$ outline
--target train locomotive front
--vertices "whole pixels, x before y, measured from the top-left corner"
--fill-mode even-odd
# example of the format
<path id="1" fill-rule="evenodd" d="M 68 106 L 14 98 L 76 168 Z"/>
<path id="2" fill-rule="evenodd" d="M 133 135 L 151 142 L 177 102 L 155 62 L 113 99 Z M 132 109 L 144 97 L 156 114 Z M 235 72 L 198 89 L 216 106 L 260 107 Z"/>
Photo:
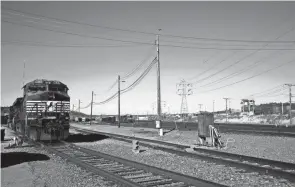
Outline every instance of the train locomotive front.
<path id="1" fill-rule="evenodd" d="M 19 118 L 21 120 L 16 125 L 16 130 L 22 134 L 33 140 L 41 141 L 54 140 L 62 140 L 66 139 L 69 135 L 70 103 L 70 98 L 68 94 L 68 87 L 64 84 L 58 81 L 38 80 L 36 80 L 28 83 L 23 87 L 24 91 L 24 95 L 22 101 Z"/>

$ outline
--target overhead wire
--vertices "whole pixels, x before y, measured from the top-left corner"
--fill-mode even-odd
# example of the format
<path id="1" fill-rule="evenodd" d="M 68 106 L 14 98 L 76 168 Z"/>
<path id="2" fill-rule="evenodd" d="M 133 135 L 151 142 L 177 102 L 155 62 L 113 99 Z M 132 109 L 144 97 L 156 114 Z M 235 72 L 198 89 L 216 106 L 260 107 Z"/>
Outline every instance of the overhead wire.
<path id="1" fill-rule="evenodd" d="M 221 78 L 219 78 L 216 80 L 206 84 L 200 86 L 200 87 L 204 87 L 211 86 L 224 81 L 229 79 L 246 72 L 249 70 L 254 68 L 257 67 L 257 66 L 267 62 L 269 62 L 264 60 L 268 59 L 269 59 L 269 58 L 274 56 L 278 54 L 276 53 L 271 53 L 271 54 L 266 57 L 265 57 L 262 59 L 256 61 L 252 64 L 241 69 L 226 76 Z"/>
<path id="2" fill-rule="evenodd" d="M 205 93 L 213 91 L 224 88 L 230 86 L 243 82 L 256 77 L 266 73 L 268 73 L 268 72 L 281 67 L 290 63 L 291 63 L 295 62 L 295 59 L 292 60 L 287 62 L 279 65 L 275 67 L 271 68 L 267 70 L 254 75 L 244 79 L 237 81 L 233 83 L 229 84 L 213 89 L 202 92 L 203 93 Z"/>
<path id="3" fill-rule="evenodd" d="M 134 68 L 131 72 L 121 77 L 122 80 L 124 80 L 134 75 L 145 63 L 149 60 L 151 56 L 153 56 L 152 52 L 153 54 L 154 49 L 154 45 L 149 51 L 147 56 Z"/>
<path id="4" fill-rule="evenodd" d="M 45 16 L 38 14 L 30 13 L 23 11 L 18 10 L 3 6 L 2 5 L 2 9 L 20 13 L 25 14 L 31 15 L 51 20 L 57 20 L 55 21 L 65 22 L 69 23 L 76 24 L 93 27 L 108 29 L 121 31 L 128 32 L 144 34 L 152 35 L 156 35 L 159 33 L 150 32 L 138 31 L 129 29 L 125 29 L 110 27 L 97 25 L 93 24 L 85 23 L 77 21 L 73 21 L 57 18 L 46 16 Z M 269 41 L 249 40 L 245 40 L 229 39 L 209 38 L 201 37 L 185 36 L 166 34 L 158 34 L 161 36 L 176 38 L 191 39 L 209 41 L 229 42 L 250 43 L 295 43 L 295 41 Z"/>
<path id="5" fill-rule="evenodd" d="M 129 43 L 133 43 L 145 45 L 154 45 L 154 43 L 143 42 L 127 40 L 115 39 L 103 37 L 89 35 L 81 34 L 65 31 L 56 30 L 52 29 L 45 28 L 41 28 L 33 26 L 20 23 L 17 23 L 5 20 L 2 20 L 2 22 L 7 23 L 13 24 L 36 29 L 39 30 L 43 30 L 48 31 L 65 34 L 82 37 L 93 38 L 103 40 L 113 41 Z M 294 51 L 295 49 L 295 48 L 273 48 L 261 49 L 257 49 L 251 48 L 253 49 L 234 48 L 223 48 L 197 47 L 183 46 L 177 45 L 173 45 L 161 44 L 162 47 L 166 47 L 185 48 L 195 49 L 212 50 L 236 50 L 240 51 L 240 50 L 244 51 L 251 50 L 249 51 L 258 50 L 281 50 Z"/>
<path id="6" fill-rule="evenodd" d="M 1 44 L 8 45 L 20 45 L 25 46 L 42 47 L 53 47 L 70 48 L 96 48 L 105 47 L 103 48 L 112 47 L 132 47 L 145 46 L 140 44 L 136 44 L 130 45 L 131 44 L 123 45 L 83 45 L 71 44 L 65 45 L 45 43 L 39 42 L 21 41 L 1 41 Z"/>
<path id="7" fill-rule="evenodd" d="M 155 59 L 157 58 L 155 58 L 146 69 L 133 83 L 126 88 L 120 91 L 122 95 L 123 94 L 127 92 L 130 91 L 136 87 L 143 79 L 149 72 L 154 64 L 155 64 Z M 95 102 L 92 104 L 96 105 L 99 105 L 107 103 L 114 99 L 118 96 L 118 93 L 113 94 L 111 97 L 110 97 L 103 101 L 99 102 Z"/>
<path id="8" fill-rule="evenodd" d="M 241 59 L 232 64 L 231 64 L 228 66 L 208 76 L 204 78 L 197 81 L 193 82 L 193 84 L 196 84 L 201 82 L 218 74 L 239 63 L 251 56 L 255 54 L 265 47 L 269 45 L 267 44 L 266 44 L 259 49 L 255 51 L 254 51 L 249 54 L 245 56 Z M 289 30 L 285 32 L 281 35 L 275 38 L 275 40 L 276 40 L 284 36 L 289 33 L 295 29 L 295 25 L 293 25 L 293 27 Z"/>
<path id="9" fill-rule="evenodd" d="M 274 87 L 270 88 L 260 92 L 256 92 L 256 93 L 245 96 L 244 98 L 252 97 L 263 94 L 278 90 L 284 87 L 284 86 L 285 85 L 281 84 L 279 85 L 278 85 Z"/>

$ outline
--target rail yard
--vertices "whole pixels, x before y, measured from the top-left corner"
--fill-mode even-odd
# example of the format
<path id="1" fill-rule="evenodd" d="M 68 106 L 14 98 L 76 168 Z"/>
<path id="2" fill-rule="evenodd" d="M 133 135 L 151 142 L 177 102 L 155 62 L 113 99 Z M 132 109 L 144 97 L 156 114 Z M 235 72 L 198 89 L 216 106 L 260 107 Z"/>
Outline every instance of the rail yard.
<path id="1" fill-rule="evenodd" d="M 219 187 L 228 186 L 237 187 L 262 186 L 295 187 L 295 122 L 294 83 L 295 2 L 96 2 L 12 2 L 1 2 L 1 24 L 2 28 L 1 43 L 1 79 L 1 186 L 10 187 L 122 187 Z"/>

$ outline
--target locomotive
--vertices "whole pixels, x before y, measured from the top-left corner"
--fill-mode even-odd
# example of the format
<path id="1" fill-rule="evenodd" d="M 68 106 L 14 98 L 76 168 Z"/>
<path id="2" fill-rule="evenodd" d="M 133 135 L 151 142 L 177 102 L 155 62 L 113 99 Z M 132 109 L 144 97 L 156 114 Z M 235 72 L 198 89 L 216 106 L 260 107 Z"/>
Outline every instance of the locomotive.
<path id="1" fill-rule="evenodd" d="M 59 81 L 55 81 L 42 79 L 37 79 L 31 82 L 30 82 L 23 86 L 23 97 L 17 98 L 16 100 L 10 108 L 10 117 L 11 121 L 10 126 L 12 129 L 29 138 L 30 139 L 38 141 L 57 140 L 62 140 L 66 139 L 69 135 L 70 105 L 70 98 L 68 94 L 68 87 L 64 84 Z"/>

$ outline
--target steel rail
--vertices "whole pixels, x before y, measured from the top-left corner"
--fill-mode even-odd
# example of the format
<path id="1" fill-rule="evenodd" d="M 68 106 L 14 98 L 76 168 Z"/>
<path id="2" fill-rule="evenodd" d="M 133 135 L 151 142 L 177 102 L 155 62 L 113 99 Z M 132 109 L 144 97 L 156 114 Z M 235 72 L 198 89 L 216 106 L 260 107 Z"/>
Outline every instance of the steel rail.
<path id="1" fill-rule="evenodd" d="M 79 146 L 71 144 L 71 148 L 72 147 L 90 155 L 94 155 L 100 157 L 109 159 L 115 161 L 119 163 L 125 164 L 132 167 L 144 170 L 144 171 L 153 173 L 167 177 L 172 178 L 172 179 L 177 181 L 181 181 L 187 184 L 188 185 L 193 185 L 199 187 L 209 187 L 226 186 L 224 185 L 223 185 L 208 181 L 190 176 L 185 175 L 171 171 L 155 167 L 141 163 L 129 160 L 100 152 L 89 149 Z"/>
<path id="2" fill-rule="evenodd" d="M 129 180 L 127 180 L 119 176 L 113 174 L 105 170 L 103 170 L 99 168 L 84 162 L 74 157 L 69 156 L 69 155 L 57 150 L 53 147 L 45 145 L 46 144 L 36 143 L 39 145 L 49 151 L 63 158 L 67 161 L 69 161 L 95 174 L 97 174 L 106 178 L 110 180 L 119 184 L 119 186 L 126 187 L 140 187 L 143 185 L 140 185 Z"/>
<path id="3" fill-rule="evenodd" d="M 61 144 L 51 144 L 49 146 L 43 142 L 37 142 L 26 139 L 31 143 L 40 146 L 45 149 L 52 153 L 53 153 L 71 163 L 73 163 L 95 174 L 102 176 L 111 181 L 115 182 L 118 186 L 127 187 L 155 186 L 160 185 L 167 185 L 187 187 L 192 185 L 196 187 L 225 187 L 225 185 L 219 184 L 190 176 L 185 175 L 171 171 L 136 162 L 89 149 L 69 143 L 61 140 Z"/>
<path id="4" fill-rule="evenodd" d="M 295 183 L 295 163 L 290 163 L 272 160 L 254 157 L 236 154 L 213 150 L 198 148 L 194 148 L 194 152 L 190 152 L 184 151 L 191 146 L 177 144 L 166 142 L 135 137 L 131 137 L 123 135 L 119 135 L 110 133 L 101 132 L 90 130 L 83 129 L 75 127 L 70 127 L 79 132 L 85 133 L 105 135 L 111 138 L 116 139 L 121 141 L 130 142 L 133 140 L 138 140 L 142 146 L 149 147 L 155 149 L 160 150 L 174 154 L 195 158 L 198 158 L 212 162 L 215 162 L 219 164 L 227 164 L 231 165 L 235 167 L 257 171 L 264 174 L 270 174 L 276 177 L 280 177 L 285 178 Z"/>

